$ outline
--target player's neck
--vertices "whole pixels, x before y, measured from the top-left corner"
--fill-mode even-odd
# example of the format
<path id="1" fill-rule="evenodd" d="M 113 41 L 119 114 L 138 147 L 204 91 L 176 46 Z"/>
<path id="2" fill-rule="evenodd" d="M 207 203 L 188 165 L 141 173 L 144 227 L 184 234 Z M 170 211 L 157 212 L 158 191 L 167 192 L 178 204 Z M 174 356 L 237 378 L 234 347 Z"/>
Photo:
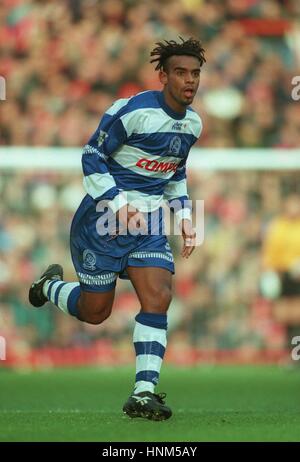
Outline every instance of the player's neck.
<path id="1" fill-rule="evenodd" d="M 178 103 L 166 89 L 164 89 L 163 92 L 165 103 L 174 111 L 180 114 L 182 114 L 186 112 L 186 106 L 184 106 Z"/>
<path id="2" fill-rule="evenodd" d="M 186 111 L 186 106 L 182 106 L 164 89 L 161 93 L 161 102 L 163 105 L 166 112 L 172 117 L 180 119 L 185 117 Z"/>

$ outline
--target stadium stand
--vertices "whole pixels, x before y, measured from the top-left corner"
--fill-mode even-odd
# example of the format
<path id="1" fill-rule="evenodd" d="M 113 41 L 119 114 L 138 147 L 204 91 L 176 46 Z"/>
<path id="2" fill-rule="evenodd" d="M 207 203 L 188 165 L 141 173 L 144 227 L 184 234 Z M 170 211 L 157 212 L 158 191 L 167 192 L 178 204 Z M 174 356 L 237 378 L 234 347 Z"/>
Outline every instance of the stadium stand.
<path id="1" fill-rule="evenodd" d="M 297 49 L 296 19 L 300 14 L 300 3 L 296 0 L 261 1 L 253 0 L 219 2 L 196 0 L 166 1 L 104 0 L 100 2 L 85 0 L 27 0 L 2 0 L 0 8 L 0 73 L 7 81 L 7 99 L 1 102 L 0 146 L 41 146 L 76 147 L 83 146 L 96 126 L 102 113 L 117 97 L 126 97 L 143 90 L 159 88 L 154 68 L 148 63 L 150 50 L 156 41 L 181 35 L 201 37 L 207 50 L 207 60 L 194 106 L 203 118 L 204 130 L 197 147 L 224 148 L 297 148 L 300 144 L 300 104 L 291 98 L 291 80 L 299 68 L 300 58 Z M 191 349 L 190 361 L 199 360 L 280 360 L 286 341 L 285 326 L 273 318 L 272 301 L 262 298 L 258 290 L 261 265 L 261 247 L 269 222 L 279 213 L 281 201 L 291 192 L 300 193 L 297 183 L 297 172 L 194 172 L 188 172 L 192 198 L 204 198 L 206 206 L 206 242 L 198 251 L 198 258 L 188 261 L 176 260 L 175 296 L 171 312 L 170 359 L 186 361 L 185 349 Z M 139 308 L 130 284 L 121 280 L 115 306 L 118 313 L 100 328 L 77 322 L 48 307 L 40 312 L 28 308 L 27 285 L 51 261 L 64 261 L 67 279 L 74 279 L 68 243 L 71 218 L 83 193 L 80 173 L 1 171 L 0 184 L 0 323 L 12 348 L 9 352 L 10 364 L 56 364 L 61 361 L 76 363 L 99 361 L 130 361 L 128 349 L 134 315 Z M 179 240 L 171 240 L 175 255 L 179 254 Z M 57 348 L 65 350 L 63 359 Z"/>

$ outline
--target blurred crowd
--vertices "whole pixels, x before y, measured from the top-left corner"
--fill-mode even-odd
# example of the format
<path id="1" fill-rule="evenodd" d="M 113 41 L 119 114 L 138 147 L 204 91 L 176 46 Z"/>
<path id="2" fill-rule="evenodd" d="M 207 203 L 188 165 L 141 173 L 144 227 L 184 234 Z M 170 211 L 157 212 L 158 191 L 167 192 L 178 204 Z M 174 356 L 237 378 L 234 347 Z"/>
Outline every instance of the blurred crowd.
<path id="1" fill-rule="evenodd" d="M 190 259 L 181 259 L 180 252 L 182 243 L 180 236 L 171 236 L 169 240 L 176 260 L 176 272 L 174 282 L 174 297 L 169 312 L 169 344 L 182 351 L 186 345 L 203 350 L 216 350 L 247 349 L 259 351 L 284 349 L 286 344 L 286 332 L 284 324 L 277 321 L 273 314 L 272 301 L 262 297 L 259 288 L 259 278 L 263 269 L 262 256 L 262 244 L 270 223 L 281 211 L 283 198 L 292 192 L 299 194 L 298 172 L 249 172 L 189 172 L 190 191 L 193 199 L 201 197 L 205 202 L 205 243 L 198 247 Z M 7 172 L 1 177 L 0 190 L 0 332 L 14 348 L 25 349 L 53 345 L 65 348 L 76 345 L 89 345 L 98 340 L 107 340 L 115 346 L 131 345 L 134 316 L 140 309 L 135 293 L 129 281 L 118 280 L 118 289 L 112 316 L 101 326 L 88 325 L 66 315 L 49 303 L 41 310 L 32 308 L 27 301 L 28 289 L 31 282 L 51 262 L 61 263 L 64 267 L 66 281 L 76 280 L 69 252 L 69 230 L 73 214 L 83 195 L 81 174 L 22 172 Z"/>
<path id="2" fill-rule="evenodd" d="M 300 103 L 292 99 L 292 78 L 299 73 L 300 61 L 299 0 L 92 0 L 2 0 L 0 6 L 0 75 L 6 79 L 6 101 L 0 101 L 0 146 L 83 146 L 97 126 L 101 115 L 116 98 L 127 97 L 144 90 L 160 90 L 158 77 L 149 61 L 150 52 L 158 41 L 192 36 L 201 39 L 206 50 L 207 62 L 202 70 L 200 86 L 193 105 L 202 117 L 204 128 L 198 145 L 205 147 L 277 147 L 292 148 L 300 146 Z M 169 343 L 180 353 L 188 345 L 204 350 L 273 350 L 286 348 L 286 326 L 274 316 L 273 302 L 260 293 L 260 275 L 264 270 L 262 260 L 263 243 L 269 224 L 280 212 L 283 199 L 292 191 L 300 195 L 297 172 L 189 172 L 190 197 L 205 199 L 205 241 L 188 261 L 180 258 L 181 238 L 171 236 L 170 241 L 176 260 L 174 296 L 169 313 Z M 63 263 L 67 281 L 76 280 L 69 253 L 69 231 L 72 217 L 83 195 L 81 173 L 33 172 L 0 172 L 0 332 L 20 355 L 33 347 L 56 346 L 66 348 L 78 345 L 88 346 L 102 340 L 121 346 L 130 344 L 135 314 L 141 309 L 130 282 L 120 279 L 112 317 L 101 326 L 92 326 L 68 317 L 50 304 L 41 310 L 32 309 L 27 301 L 29 283 L 51 262 Z"/>
<path id="3" fill-rule="evenodd" d="M 199 91 L 195 99 L 194 107 L 202 116 L 205 126 L 199 145 L 210 147 L 298 147 L 300 142 L 300 105 L 291 98 L 293 76 L 299 74 L 299 30 L 300 2 L 295 0 L 139 0 L 2 0 L 0 7 L 0 75 L 6 79 L 7 94 L 6 101 L 1 101 L 0 128 L 0 145 L 36 145 L 83 146 L 97 126 L 99 119 L 105 110 L 116 98 L 125 97 L 147 89 L 161 89 L 153 66 L 149 62 L 149 53 L 159 40 L 193 36 L 201 39 L 206 50 L 207 62 L 203 69 Z"/>

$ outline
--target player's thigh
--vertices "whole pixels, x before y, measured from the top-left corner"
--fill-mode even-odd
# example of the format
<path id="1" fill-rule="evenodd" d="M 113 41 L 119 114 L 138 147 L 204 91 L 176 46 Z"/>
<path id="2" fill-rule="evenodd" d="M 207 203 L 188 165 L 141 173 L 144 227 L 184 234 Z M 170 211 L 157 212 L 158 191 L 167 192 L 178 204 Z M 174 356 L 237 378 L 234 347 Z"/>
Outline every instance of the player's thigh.
<path id="1" fill-rule="evenodd" d="M 139 267 L 127 266 L 126 271 L 134 287 L 140 302 L 143 311 L 156 312 L 166 312 L 171 301 L 172 295 L 172 274 L 168 269 L 157 267 Z"/>

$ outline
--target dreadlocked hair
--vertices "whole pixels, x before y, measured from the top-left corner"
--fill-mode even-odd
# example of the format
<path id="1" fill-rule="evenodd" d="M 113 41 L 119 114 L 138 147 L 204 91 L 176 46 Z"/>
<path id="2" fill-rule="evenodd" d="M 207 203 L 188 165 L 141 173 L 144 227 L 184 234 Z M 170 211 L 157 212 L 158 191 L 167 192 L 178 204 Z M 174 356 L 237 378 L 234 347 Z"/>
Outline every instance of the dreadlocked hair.
<path id="1" fill-rule="evenodd" d="M 165 64 L 167 59 L 174 55 L 187 55 L 196 57 L 200 63 L 200 68 L 206 61 L 204 55 L 205 51 L 202 46 L 201 42 L 195 39 L 191 38 L 185 41 L 182 37 L 179 37 L 182 43 L 178 43 L 173 40 L 161 42 L 156 43 L 157 47 L 154 48 L 150 54 L 150 56 L 155 58 L 150 60 L 150 63 L 157 63 L 155 70 L 165 69 Z"/>

